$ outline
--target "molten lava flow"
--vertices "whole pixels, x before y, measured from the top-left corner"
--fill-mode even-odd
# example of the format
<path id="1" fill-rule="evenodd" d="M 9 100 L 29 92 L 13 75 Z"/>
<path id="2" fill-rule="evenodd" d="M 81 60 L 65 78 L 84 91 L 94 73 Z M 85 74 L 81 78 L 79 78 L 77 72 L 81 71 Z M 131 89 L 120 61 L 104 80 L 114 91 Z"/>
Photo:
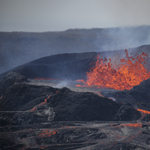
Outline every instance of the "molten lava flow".
<path id="1" fill-rule="evenodd" d="M 85 85 L 77 85 L 78 87 L 85 86 L 95 86 L 99 88 L 110 88 L 119 90 L 123 90 L 125 89 L 129 90 L 134 86 L 140 84 L 142 81 L 147 79 L 150 78 L 150 72 L 147 71 L 143 64 L 145 63 L 145 59 L 148 58 L 148 54 L 145 54 L 144 52 L 140 55 L 135 55 L 134 57 L 130 57 L 128 54 L 127 48 L 125 51 L 126 55 L 126 57 L 122 59 L 120 59 L 120 63 L 121 64 L 117 65 L 112 64 L 111 59 L 106 59 L 100 58 L 99 54 L 97 57 L 97 60 L 94 67 L 93 68 L 92 67 L 90 72 L 87 72 L 87 78 L 86 83 L 83 79 L 79 80 L 76 81 L 81 82 Z"/>
<path id="2" fill-rule="evenodd" d="M 150 111 L 139 109 L 136 110 L 140 112 L 141 112 L 141 118 L 138 120 L 143 120 L 143 118 L 144 118 L 146 114 L 150 114 Z"/>
<path id="3" fill-rule="evenodd" d="M 59 91 L 56 91 L 55 94 L 59 93 Z"/>
<path id="4" fill-rule="evenodd" d="M 39 149 L 44 149 L 48 147 L 49 146 L 44 146 Z"/>
<path id="5" fill-rule="evenodd" d="M 150 114 L 150 111 L 139 109 L 136 110 L 139 111 L 145 114 Z"/>
<path id="6" fill-rule="evenodd" d="M 127 124 L 121 124 L 121 126 L 128 127 L 132 127 L 141 128 L 142 127 L 142 123 L 131 123 Z"/>
<path id="7" fill-rule="evenodd" d="M 37 136 L 40 138 L 42 138 L 49 137 L 57 133 L 57 130 L 49 131 L 51 130 L 45 130 Z"/>
<path id="8" fill-rule="evenodd" d="M 42 102 L 36 106 L 34 107 L 30 110 L 28 111 L 31 112 L 32 112 L 36 110 L 37 108 L 37 106 L 39 106 L 43 105 L 47 103 L 47 99 L 49 99 L 51 95 L 50 95 L 43 101 L 45 102 Z"/>

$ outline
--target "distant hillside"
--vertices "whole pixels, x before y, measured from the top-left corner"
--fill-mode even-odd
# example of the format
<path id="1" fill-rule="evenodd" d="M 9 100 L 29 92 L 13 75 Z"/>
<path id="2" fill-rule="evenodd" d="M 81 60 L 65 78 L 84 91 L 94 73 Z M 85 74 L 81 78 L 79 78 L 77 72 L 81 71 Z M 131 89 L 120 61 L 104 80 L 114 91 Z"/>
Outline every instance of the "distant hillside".
<path id="1" fill-rule="evenodd" d="M 4 72 L 15 67 L 31 61 L 39 58 L 51 55 L 65 53 L 69 53 L 92 52 L 98 52 L 108 50 L 115 50 L 136 47 L 143 45 L 150 44 L 150 26 L 140 26 L 138 27 L 118 28 L 96 29 L 72 29 L 62 32 L 53 32 L 35 33 L 13 32 L 0 32 L 0 73 Z"/>

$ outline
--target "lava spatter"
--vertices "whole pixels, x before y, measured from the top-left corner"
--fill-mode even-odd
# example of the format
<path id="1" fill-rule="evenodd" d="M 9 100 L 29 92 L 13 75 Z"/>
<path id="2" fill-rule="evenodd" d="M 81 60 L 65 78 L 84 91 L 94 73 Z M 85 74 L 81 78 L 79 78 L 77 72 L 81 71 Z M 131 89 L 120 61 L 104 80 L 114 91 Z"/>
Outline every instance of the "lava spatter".
<path id="1" fill-rule="evenodd" d="M 144 68 L 145 61 L 148 57 L 148 54 L 147 54 L 143 52 L 143 53 L 139 55 L 135 55 L 134 57 L 128 55 L 128 51 L 127 49 L 125 50 L 126 56 L 127 57 L 120 59 L 120 64 L 118 65 L 114 65 L 114 63 L 112 63 L 110 58 L 108 59 L 104 59 L 99 56 L 98 54 L 97 59 L 97 60 L 94 67 L 91 68 L 90 72 L 87 72 L 87 80 L 85 81 L 82 79 L 76 81 L 81 82 L 85 85 L 77 85 L 78 87 L 83 86 L 89 87 L 91 86 L 95 86 L 99 88 L 109 88 L 119 90 L 125 90 L 123 89 L 130 90 L 134 86 L 140 84 L 142 81 L 147 79 L 150 78 L 150 72 L 146 70 L 145 66 Z"/>

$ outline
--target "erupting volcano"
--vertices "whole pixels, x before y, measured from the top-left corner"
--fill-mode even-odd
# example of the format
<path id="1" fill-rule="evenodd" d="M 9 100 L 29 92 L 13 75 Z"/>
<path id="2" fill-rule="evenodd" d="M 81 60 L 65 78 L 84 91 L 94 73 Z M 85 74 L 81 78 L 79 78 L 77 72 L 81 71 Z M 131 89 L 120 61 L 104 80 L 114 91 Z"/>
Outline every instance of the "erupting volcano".
<path id="1" fill-rule="evenodd" d="M 150 149 L 150 92 L 150 72 L 148 72 L 150 64 L 147 58 L 150 47 L 144 51 L 143 49 L 132 51 L 133 55 L 138 52 L 141 55 L 136 55 L 133 57 L 129 56 L 128 51 L 125 49 L 125 57 L 120 58 L 116 63 L 112 60 L 122 54 L 122 51 L 113 52 L 109 55 L 114 57 L 110 59 L 101 59 L 102 55 L 106 55 L 109 53 L 96 53 L 69 54 L 64 54 L 42 58 L 29 63 L 10 71 L 0 82 L 0 144 L 0 149 L 7 149 L 24 150 L 35 149 L 39 150 L 60 149 L 64 149 L 68 150 L 72 149 L 115 150 L 119 149 L 128 150 L 130 149 L 135 150 L 140 149 L 145 150 Z M 87 86 L 84 88 L 75 88 L 77 81 L 83 84 L 78 86 Z M 111 88 L 122 90 L 132 88 L 131 90 L 117 91 Z M 92 66 L 90 64 L 94 58 Z M 100 89 L 96 89 L 94 86 L 98 87 Z M 87 76 L 87 80 L 83 80 Z M 134 85 L 138 85 L 133 88 Z"/>
<path id="2" fill-rule="evenodd" d="M 81 79 L 76 81 L 84 83 L 84 85 L 75 85 L 79 87 L 84 86 L 95 86 L 99 88 L 109 88 L 119 90 L 125 90 L 123 89 L 130 90 L 134 86 L 139 84 L 143 81 L 149 78 L 150 78 L 150 73 L 144 66 L 144 64 L 147 62 L 145 61 L 148 57 L 148 54 L 144 53 L 144 52 L 141 54 L 140 55 L 138 54 L 133 57 L 128 55 L 128 51 L 126 48 L 125 52 L 126 54 L 125 58 L 120 59 L 120 64 L 116 66 L 114 62 L 112 62 L 111 58 L 107 59 L 106 58 L 104 59 L 99 56 L 98 54 L 97 59 L 97 60 L 94 67 L 91 68 L 90 72 L 87 72 L 87 80 L 85 81 Z"/>

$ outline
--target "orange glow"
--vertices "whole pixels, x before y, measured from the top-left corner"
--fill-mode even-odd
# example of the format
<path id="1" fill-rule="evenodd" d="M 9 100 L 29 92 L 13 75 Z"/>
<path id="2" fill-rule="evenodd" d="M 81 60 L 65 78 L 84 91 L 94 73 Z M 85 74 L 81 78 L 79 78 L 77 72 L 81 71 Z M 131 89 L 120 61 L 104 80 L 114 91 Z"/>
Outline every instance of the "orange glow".
<path id="1" fill-rule="evenodd" d="M 136 110 L 139 111 L 145 114 L 150 114 L 150 111 L 139 109 Z"/>
<path id="2" fill-rule="evenodd" d="M 131 123 L 127 124 L 121 124 L 121 126 L 128 127 L 134 127 L 141 128 L 142 127 L 142 123 Z"/>
<path id="3" fill-rule="evenodd" d="M 86 83 L 83 79 L 79 79 L 75 81 L 80 82 L 87 84 Z"/>
<path id="4" fill-rule="evenodd" d="M 139 109 L 136 110 L 141 112 L 141 118 L 138 120 L 143 120 L 143 118 L 144 118 L 146 114 L 150 114 L 150 111 Z"/>
<path id="5" fill-rule="evenodd" d="M 55 94 L 59 92 L 60 91 L 56 91 Z"/>
<path id="6" fill-rule="evenodd" d="M 28 112 L 32 112 L 36 110 L 36 107 L 34 107 Z"/>
<path id="7" fill-rule="evenodd" d="M 41 131 L 43 132 L 39 134 L 38 137 L 41 138 L 49 137 L 57 133 L 57 130 L 50 131 L 48 130 L 43 130 L 45 131 Z"/>
<path id="8" fill-rule="evenodd" d="M 78 87 L 84 87 L 81 85 L 75 85 Z"/>
<path id="9" fill-rule="evenodd" d="M 39 149 L 44 149 L 48 147 L 49 146 L 44 146 Z"/>
<path id="10" fill-rule="evenodd" d="M 43 105 L 47 103 L 47 99 L 45 99 L 45 101 L 37 105 L 39 106 Z"/>
<path id="11" fill-rule="evenodd" d="M 150 72 L 147 71 L 143 64 L 145 63 L 145 59 L 148 58 L 148 54 L 146 54 L 143 52 L 140 56 L 139 54 L 134 56 L 134 57 L 129 56 L 128 53 L 127 49 L 125 50 L 126 56 L 126 57 L 122 59 L 120 59 L 120 64 L 118 65 L 114 65 L 115 63 L 112 64 L 111 59 L 106 59 L 100 58 L 99 54 L 97 57 L 97 60 L 94 67 L 92 67 L 90 72 L 87 72 L 87 80 L 85 81 L 81 79 L 76 81 L 81 82 L 85 85 L 76 85 L 79 87 L 88 86 L 95 86 L 99 88 L 108 88 L 120 90 L 124 90 L 125 89 L 130 90 L 134 86 L 140 84 L 142 81 L 147 79 L 150 78 Z"/>
<path id="12" fill-rule="evenodd" d="M 48 98 L 43 101 L 45 102 L 42 102 L 36 106 L 34 107 L 30 110 L 28 111 L 31 112 L 35 111 L 37 106 L 39 106 L 43 105 L 47 103 L 47 99 L 49 99 L 51 95 L 50 95 L 47 97 Z"/>

